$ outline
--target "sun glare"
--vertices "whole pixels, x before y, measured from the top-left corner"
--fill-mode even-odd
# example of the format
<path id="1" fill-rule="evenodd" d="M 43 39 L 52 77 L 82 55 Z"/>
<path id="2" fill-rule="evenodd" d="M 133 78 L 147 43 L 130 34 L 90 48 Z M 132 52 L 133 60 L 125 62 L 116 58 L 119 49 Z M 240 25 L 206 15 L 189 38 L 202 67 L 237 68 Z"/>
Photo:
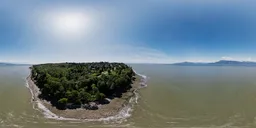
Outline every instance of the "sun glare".
<path id="1" fill-rule="evenodd" d="M 62 14 L 58 16 L 56 16 L 56 17 L 53 22 L 54 22 L 56 29 L 57 29 L 61 32 L 65 32 L 70 34 L 80 32 L 84 29 L 86 22 L 86 21 L 85 17 L 81 14 L 74 14 L 70 13 L 72 14 Z"/>
<path id="2" fill-rule="evenodd" d="M 78 38 L 84 35 L 87 30 L 88 32 L 89 22 L 89 17 L 84 14 L 85 13 L 75 12 L 69 12 L 67 13 L 57 13 L 51 14 L 50 21 L 50 31 L 53 32 L 54 35 L 60 37 L 64 39 L 69 38 Z"/>

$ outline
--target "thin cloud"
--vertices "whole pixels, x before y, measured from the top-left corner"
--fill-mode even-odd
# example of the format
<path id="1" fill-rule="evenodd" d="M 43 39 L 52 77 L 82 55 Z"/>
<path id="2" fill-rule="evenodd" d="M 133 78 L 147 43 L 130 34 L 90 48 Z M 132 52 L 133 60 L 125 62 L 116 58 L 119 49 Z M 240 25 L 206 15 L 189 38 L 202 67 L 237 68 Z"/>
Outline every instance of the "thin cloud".
<path id="1" fill-rule="evenodd" d="M 99 12 L 97 5 L 93 8 L 86 6 L 79 6 L 70 8 L 65 5 L 64 7 L 60 7 L 60 9 L 50 6 L 41 7 L 33 13 L 28 22 L 32 23 L 34 27 L 30 30 L 29 34 L 30 33 L 34 32 L 34 43 L 35 47 L 27 55 L 27 61 L 33 63 L 61 62 L 69 61 L 78 62 L 105 61 L 119 62 L 134 63 L 170 63 L 173 61 L 170 55 L 156 49 L 140 45 L 144 43 L 137 43 L 126 41 L 125 39 L 119 38 L 125 35 L 119 34 L 126 30 L 122 27 L 126 24 L 129 25 L 126 21 L 126 19 L 131 21 L 128 23 L 132 23 L 132 19 L 130 14 L 118 21 L 120 17 L 120 13 L 116 13 L 116 8 L 109 7 L 101 8 Z M 50 23 L 51 19 L 44 18 L 51 14 L 59 14 L 57 13 L 64 10 L 62 9 L 75 12 L 79 11 L 89 18 L 93 25 L 86 30 L 88 34 L 81 36 L 83 37 L 78 39 L 72 40 L 63 40 L 58 38 L 52 37 L 55 36 L 51 33 L 53 28 Z"/>
<path id="2" fill-rule="evenodd" d="M 252 57 L 234 57 L 225 56 L 221 57 L 221 60 L 227 60 L 240 61 L 254 61 Z"/>
<path id="3" fill-rule="evenodd" d="M 221 57 L 222 60 L 234 60 L 234 58 L 226 56 Z"/>

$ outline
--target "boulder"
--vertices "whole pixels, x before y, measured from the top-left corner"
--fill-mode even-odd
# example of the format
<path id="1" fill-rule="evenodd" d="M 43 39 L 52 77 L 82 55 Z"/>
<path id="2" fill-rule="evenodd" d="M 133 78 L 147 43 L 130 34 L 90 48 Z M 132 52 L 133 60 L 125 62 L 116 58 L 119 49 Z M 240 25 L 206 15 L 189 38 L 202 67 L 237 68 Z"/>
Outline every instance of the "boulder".
<path id="1" fill-rule="evenodd" d="M 90 110 L 97 110 L 98 108 L 97 104 L 95 102 L 91 102 L 89 103 L 90 107 Z"/>
<path id="2" fill-rule="evenodd" d="M 82 107 L 89 110 L 97 110 L 98 109 L 98 105 L 94 102 L 90 102 L 89 104 L 84 104 Z"/>

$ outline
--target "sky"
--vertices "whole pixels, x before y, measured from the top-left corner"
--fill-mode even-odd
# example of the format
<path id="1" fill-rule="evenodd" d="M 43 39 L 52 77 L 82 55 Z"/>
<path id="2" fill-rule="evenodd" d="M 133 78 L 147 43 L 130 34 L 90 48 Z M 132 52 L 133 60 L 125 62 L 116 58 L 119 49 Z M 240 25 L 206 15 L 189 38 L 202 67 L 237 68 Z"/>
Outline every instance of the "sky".
<path id="1" fill-rule="evenodd" d="M 204 62 L 208 62 L 224 60 L 256 61 L 256 10 L 255 6 L 256 2 L 252 0 L 147 0 L 107 0 L 87 0 L 1 0 L 0 3 L 0 62 L 31 63 L 76 62 L 84 62 L 103 61 L 133 63 L 172 63 L 185 61 Z"/>

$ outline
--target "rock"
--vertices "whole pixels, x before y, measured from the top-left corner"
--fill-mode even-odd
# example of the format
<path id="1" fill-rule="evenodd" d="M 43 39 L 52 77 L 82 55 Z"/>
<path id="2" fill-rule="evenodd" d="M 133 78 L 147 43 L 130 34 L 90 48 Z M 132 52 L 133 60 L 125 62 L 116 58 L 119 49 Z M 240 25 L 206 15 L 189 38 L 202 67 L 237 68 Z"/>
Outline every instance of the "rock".
<path id="1" fill-rule="evenodd" d="M 101 99 L 100 104 L 109 104 L 111 100 L 107 98 L 106 98 L 102 100 Z"/>
<path id="2" fill-rule="evenodd" d="M 82 107 L 89 110 L 97 110 L 98 109 L 98 105 L 94 102 L 90 102 L 89 104 L 84 104 Z"/>
<path id="3" fill-rule="evenodd" d="M 90 110 L 97 110 L 98 108 L 97 104 L 95 102 L 91 102 L 89 103 L 90 107 Z"/>
<path id="4" fill-rule="evenodd" d="M 90 105 L 88 104 L 84 104 L 83 103 L 82 108 L 87 109 L 91 108 L 90 107 Z"/>

